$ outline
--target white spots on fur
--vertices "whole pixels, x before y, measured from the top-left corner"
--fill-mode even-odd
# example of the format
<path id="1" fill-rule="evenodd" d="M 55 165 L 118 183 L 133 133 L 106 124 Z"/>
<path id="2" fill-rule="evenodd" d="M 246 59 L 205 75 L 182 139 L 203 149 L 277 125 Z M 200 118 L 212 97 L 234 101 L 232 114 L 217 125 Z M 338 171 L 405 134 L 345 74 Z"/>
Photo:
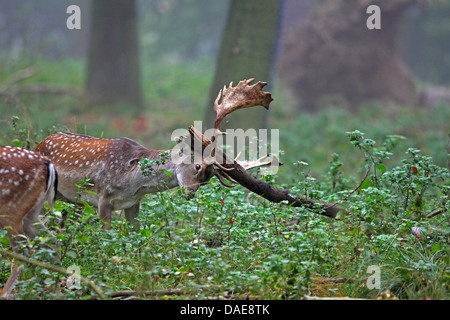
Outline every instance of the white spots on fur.
<path id="1" fill-rule="evenodd" d="M 0 147 L 0 203 L 7 206 L 17 208 L 21 203 L 20 199 L 24 197 L 24 193 L 27 197 L 29 192 L 36 192 L 37 181 L 45 184 L 47 171 L 47 166 L 43 163 L 49 159 L 39 153 L 25 149 L 16 147 L 8 147 Z M 34 176 L 34 180 L 30 178 Z M 35 191 L 30 189 L 35 188 Z"/>
<path id="2" fill-rule="evenodd" d="M 77 170 L 74 174 L 86 169 L 102 166 L 97 170 L 104 170 L 106 164 L 110 168 L 118 167 L 122 161 L 118 162 L 119 155 L 116 155 L 118 150 L 114 143 L 118 139 L 107 139 L 90 137 L 73 134 L 58 133 L 51 136 L 42 142 L 39 150 L 50 157 L 57 167 L 58 171 L 66 171 Z M 120 155 L 120 159 L 123 160 L 123 155 Z"/>

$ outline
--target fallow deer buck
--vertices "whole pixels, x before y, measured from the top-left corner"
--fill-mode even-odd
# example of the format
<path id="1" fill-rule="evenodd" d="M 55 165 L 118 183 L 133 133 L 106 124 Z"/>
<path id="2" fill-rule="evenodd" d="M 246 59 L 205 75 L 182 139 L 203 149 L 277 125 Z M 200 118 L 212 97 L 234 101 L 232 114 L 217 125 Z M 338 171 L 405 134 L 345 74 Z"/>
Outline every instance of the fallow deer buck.
<path id="1" fill-rule="evenodd" d="M 50 158 L 58 171 L 59 177 L 58 198 L 73 203 L 87 201 L 96 208 L 101 219 L 105 222 L 104 229 L 110 229 L 111 217 L 112 210 L 124 210 L 127 220 L 138 226 L 136 218 L 139 213 L 140 200 L 147 194 L 153 193 L 178 186 L 186 188 L 187 194 L 192 194 L 202 185 L 207 183 L 212 176 L 217 176 L 221 183 L 228 187 L 232 186 L 224 182 L 223 178 L 233 181 L 226 172 L 225 168 L 212 157 L 202 157 L 200 162 L 174 162 L 171 156 L 164 164 L 152 164 L 153 175 L 143 175 L 139 163 L 142 159 L 156 160 L 160 158 L 162 153 L 166 151 L 171 155 L 171 150 L 149 150 L 133 140 L 126 138 L 107 139 L 69 133 L 56 133 L 48 137 L 37 145 L 35 150 Z M 238 86 L 221 90 L 215 104 L 215 108 L 222 104 L 228 106 L 227 113 L 232 109 L 262 105 L 267 107 L 272 99 L 270 93 L 264 92 L 261 88 L 266 84 L 259 82 L 254 85 L 248 86 L 252 80 L 240 82 Z M 91 185 L 88 189 L 89 193 L 80 193 L 77 187 L 84 178 L 88 178 Z M 252 162 L 241 163 L 244 166 L 253 167 L 270 164 L 262 161 L 258 163 Z M 194 158 L 193 153 L 185 157 Z M 227 114 L 222 114 L 219 121 Z M 190 154 L 196 151 L 189 149 Z M 181 152 L 174 149 L 175 153 Z"/>
<path id="2" fill-rule="evenodd" d="M 19 241 L 18 234 L 24 234 L 31 239 L 38 235 L 36 225 L 41 224 L 43 228 L 48 231 L 41 223 L 39 215 L 46 201 L 48 202 L 52 209 L 55 199 L 57 184 L 57 173 L 53 165 L 48 158 L 43 156 L 37 152 L 25 149 L 6 146 L 8 147 L 0 147 L 0 228 L 7 228 L 11 246 L 17 253 Z M 5 298 L 9 296 L 16 282 L 23 270 L 23 265 L 18 268 L 18 261 L 16 261 L 13 266 L 11 274 L 4 287 L 1 296 Z"/>

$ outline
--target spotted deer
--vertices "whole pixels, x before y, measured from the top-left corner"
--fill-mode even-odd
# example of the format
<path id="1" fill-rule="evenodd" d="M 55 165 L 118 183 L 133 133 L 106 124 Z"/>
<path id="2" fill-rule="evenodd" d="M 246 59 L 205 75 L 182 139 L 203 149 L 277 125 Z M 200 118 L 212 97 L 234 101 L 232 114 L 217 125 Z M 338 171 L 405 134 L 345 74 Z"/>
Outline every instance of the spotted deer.
<path id="1" fill-rule="evenodd" d="M 53 165 L 48 158 L 43 156 L 37 152 L 19 148 L 5 146 L 7 147 L 0 147 L 0 229 L 6 228 L 7 232 L 10 237 L 10 244 L 17 253 L 19 241 L 18 235 L 23 234 L 31 239 L 37 236 L 38 232 L 35 226 L 40 225 L 47 231 L 48 231 L 40 221 L 40 213 L 46 201 L 48 202 L 52 209 L 55 199 L 57 184 L 57 173 Z M 18 262 L 16 261 L 13 266 L 11 274 L 2 291 L 2 297 L 8 297 L 20 275 L 23 271 L 24 265 L 18 267 Z"/>
<path id="2" fill-rule="evenodd" d="M 227 169 L 222 166 L 212 157 L 202 157 L 200 161 L 182 162 L 176 162 L 170 157 L 165 163 L 153 164 L 152 169 L 155 174 L 143 175 L 139 163 L 142 159 L 156 160 L 160 158 L 162 153 L 167 152 L 171 155 L 173 150 L 151 150 L 128 138 L 118 138 L 108 139 L 70 133 L 56 133 L 51 135 L 37 145 L 35 150 L 50 158 L 58 171 L 59 177 L 58 198 L 69 202 L 76 203 L 87 201 L 96 208 L 101 219 L 105 222 L 102 228 L 110 230 L 111 218 L 111 211 L 116 210 L 124 210 L 126 218 L 134 225 L 138 225 L 136 218 L 139 213 L 140 202 L 144 195 L 180 186 L 185 188 L 188 195 L 192 195 L 201 185 L 205 184 L 214 176 L 218 177 L 219 181 L 226 186 L 233 186 L 226 183 L 223 178 L 233 181 L 226 172 Z M 219 122 L 230 110 L 261 104 L 261 95 L 268 95 L 261 91 L 261 83 L 251 86 L 243 86 L 231 87 L 220 91 L 220 107 L 218 98 L 215 103 L 222 111 Z M 84 178 L 88 178 L 90 185 L 86 188 L 89 192 L 80 194 L 77 187 Z M 227 106 L 226 111 L 222 106 Z M 192 158 L 192 155 L 184 155 Z"/>

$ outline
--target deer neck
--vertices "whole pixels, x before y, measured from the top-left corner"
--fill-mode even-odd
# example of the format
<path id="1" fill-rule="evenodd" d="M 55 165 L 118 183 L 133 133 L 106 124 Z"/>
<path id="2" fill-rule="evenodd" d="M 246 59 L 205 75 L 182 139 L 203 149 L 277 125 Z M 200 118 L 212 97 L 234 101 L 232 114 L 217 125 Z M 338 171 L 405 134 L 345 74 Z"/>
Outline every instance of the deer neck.
<path id="1" fill-rule="evenodd" d="M 149 189 L 148 193 L 152 193 L 156 191 L 163 191 L 180 185 L 177 176 L 177 166 L 169 157 L 164 160 L 161 157 L 161 153 L 169 150 L 148 150 L 141 160 L 144 159 L 148 159 L 150 163 L 144 166 L 136 166 L 136 174 L 141 176 L 144 188 Z"/>

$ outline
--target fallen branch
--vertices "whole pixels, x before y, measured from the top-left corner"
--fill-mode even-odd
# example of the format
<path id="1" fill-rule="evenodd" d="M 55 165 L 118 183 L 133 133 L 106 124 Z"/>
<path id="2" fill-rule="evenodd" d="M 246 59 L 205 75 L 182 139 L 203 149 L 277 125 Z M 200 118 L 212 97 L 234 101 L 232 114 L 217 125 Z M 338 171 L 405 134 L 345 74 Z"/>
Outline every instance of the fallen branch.
<path id="1" fill-rule="evenodd" d="M 186 293 L 187 292 L 183 289 L 165 289 L 161 290 L 145 290 L 141 291 L 137 290 L 124 290 L 111 293 L 107 294 L 112 298 L 122 297 L 141 296 L 154 296 L 175 295 L 181 295 Z"/>
<path id="2" fill-rule="evenodd" d="M 320 282 L 325 283 L 353 283 L 357 280 L 354 278 L 326 278 L 324 279 L 317 280 Z"/>
<path id="3" fill-rule="evenodd" d="M 346 297 L 321 297 L 305 295 L 303 298 L 305 300 L 340 300 L 338 301 L 347 300 L 369 300 L 367 299 L 356 298 Z"/>
<path id="4" fill-rule="evenodd" d="M 446 212 L 444 211 L 448 211 L 444 208 L 439 208 L 441 209 L 438 209 L 430 213 L 425 217 L 430 218 L 431 218 L 437 215 Z"/>
<path id="5" fill-rule="evenodd" d="M 291 196 L 291 191 L 287 189 L 280 189 L 256 178 L 244 168 L 236 161 L 228 156 L 219 148 L 215 148 L 215 156 L 218 162 L 227 169 L 227 174 L 233 179 L 246 188 L 272 202 L 277 203 L 284 203 L 291 206 L 298 207 L 305 207 L 320 214 L 334 219 L 339 218 L 337 213 L 342 212 L 349 213 L 346 209 L 318 200 L 314 200 L 308 197 L 302 195 L 295 197 Z M 212 143 L 204 135 L 192 126 L 190 126 L 188 130 L 192 137 L 201 144 L 203 148 L 207 148 Z M 195 142 L 192 145 L 193 148 Z"/>
<path id="6" fill-rule="evenodd" d="M 8 251 L 0 248 L 0 255 L 4 255 L 29 264 L 35 265 L 48 270 L 56 272 L 61 273 L 68 276 L 72 276 L 73 274 L 72 272 L 68 272 L 66 269 L 56 266 L 39 261 L 31 258 L 28 258 L 20 254 Z M 88 285 L 99 297 L 100 299 L 105 300 L 107 299 L 106 295 L 103 292 L 99 286 L 98 286 L 92 281 L 81 275 L 79 275 L 81 281 Z"/>

